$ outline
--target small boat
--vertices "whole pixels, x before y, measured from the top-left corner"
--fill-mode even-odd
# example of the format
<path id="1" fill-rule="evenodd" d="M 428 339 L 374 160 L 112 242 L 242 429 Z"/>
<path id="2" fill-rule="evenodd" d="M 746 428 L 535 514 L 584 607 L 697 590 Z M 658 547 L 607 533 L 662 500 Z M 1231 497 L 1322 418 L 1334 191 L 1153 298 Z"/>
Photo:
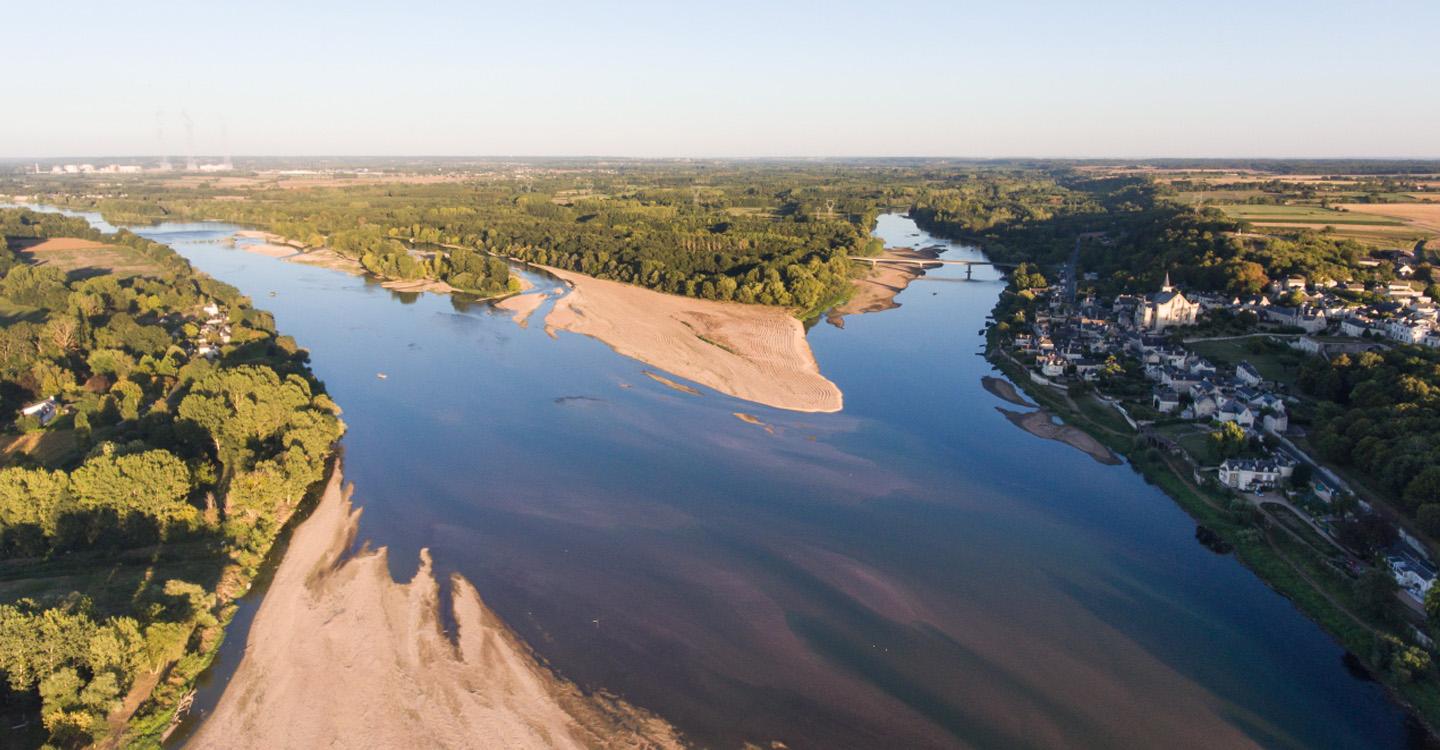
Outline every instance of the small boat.
<path id="1" fill-rule="evenodd" d="M 387 374 L 382 372 L 380 372 L 375 375 L 379 379 L 384 380 L 388 378 Z"/>

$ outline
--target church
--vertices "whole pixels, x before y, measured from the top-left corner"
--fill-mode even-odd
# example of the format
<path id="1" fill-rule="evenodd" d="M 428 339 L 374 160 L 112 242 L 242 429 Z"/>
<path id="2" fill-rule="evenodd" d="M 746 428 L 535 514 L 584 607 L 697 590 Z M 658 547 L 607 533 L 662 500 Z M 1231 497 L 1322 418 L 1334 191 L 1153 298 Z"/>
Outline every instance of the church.
<path id="1" fill-rule="evenodd" d="M 1160 332 L 1171 326 L 1193 325 L 1197 320 L 1200 308 L 1198 303 L 1190 300 L 1172 286 L 1168 272 L 1159 293 L 1147 295 L 1135 309 L 1135 323 L 1138 329 Z"/>

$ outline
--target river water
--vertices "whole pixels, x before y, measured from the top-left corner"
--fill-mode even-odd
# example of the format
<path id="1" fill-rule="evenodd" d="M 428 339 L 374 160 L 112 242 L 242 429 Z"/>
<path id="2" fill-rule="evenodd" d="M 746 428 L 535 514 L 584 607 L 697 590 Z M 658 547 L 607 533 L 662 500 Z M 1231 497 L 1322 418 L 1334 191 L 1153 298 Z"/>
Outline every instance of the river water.
<path id="1" fill-rule="evenodd" d="M 1271 747 L 1405 747 L 1406 717 L 1377 687 L 1346 672 L 1338 646 L 1231 557 L 1216 555 L 1195 542 L 1193 520 L 1127 466 L 1105 466 L 1073 448 L 1024 434 L 995 409 L 1005 404 L 983 390 L 982 326 L 1003 285 L 991 269 L 933 271 L 898 297 L 901 308 L 816 326 L 808 336 L 822 370 L 845 391 L 845 411 L 827 415 L 789 413 L 739 401 L 704 389 L 699 397 L 667 388 L 596 340 L 542 329 L 543 307 L 524 329 L 487 305 L 392 293 L 367 280 L 238 251 L 218 243 L 237 227 L 209 223 L 160 225 L 138 231 L 177 249 L 202 270 L 241 289 L 311 352 L 314 369 L 345 413 L 345 473 L 363 510 L 361 536 L 390 547 L 396 578 L 413 575 L 419 549 L 431 548 L 439 575 L 458 570 L 474 582 L 486 602 L 562 675 L 589 689 L 603 688 L 662 715 L 701 745 L 723 747 L 780 740 L 792 747 L 998 747 L 1233 746 L 1245 739 Z M 903 216 L 886 215 L 875 230 L 891 246 L 945 245 L 947 258 L 979 258 L 977 250 L 929 237 Z M 200 717 L 214 702 L 241 652 L 252 596 L 195 704 Z M 774 431 L 736 419 L 736 411 L 754 414 Z M 556 282 L 527 272 L 541 289 Z"/>

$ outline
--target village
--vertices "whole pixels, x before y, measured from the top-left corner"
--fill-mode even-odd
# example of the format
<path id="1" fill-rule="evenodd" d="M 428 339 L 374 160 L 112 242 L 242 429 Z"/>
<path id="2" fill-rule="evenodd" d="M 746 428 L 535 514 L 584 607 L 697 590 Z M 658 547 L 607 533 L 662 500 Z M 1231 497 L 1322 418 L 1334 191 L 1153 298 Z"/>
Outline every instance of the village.
<path id="1" fill-rule="evenodd" d="M 184 341 L 177 347 L 187 360 L 199 358 L 214 362 L 222 355 L 222 347 L 232 342 L 232 327 L 225 309 L 215 301 L 205 301 L 190 313 L 170 313 L 160 318 L 158 322 L 170 331 L 172 336 Z M 72 405 L 66 402 L 66 394 L 57 393 L 23 406 L 19 412 L 21 429 L 46 428 L 64 414 L 73 412 Z M 114 378 L 105 374 L 96 374 L 86 381 L 80 391 L 87 394 L 104 394 L 113 384 Z"/>
<path id="2" fill-rule="evenodd" d="M 1397 597 L 1418 617 L 1437 572 L 1426 544 L 1408 531 L 1396 512 L 1313 455 L 1303 425 L 1291 424 L 1294 413 L 1312 406 L 1293 384 L 1297 363 L 1311 357 L 1355 357 L 1399 346 L 1440 347 L 1440 328 L 1435 301 L 1408 282 L 1417 266 L 1412 252 L 1376 251 L 1361 266 L 1391 265 L 1394 282 L 1313 282 L 1297 275 L 1272 282 L 1263 294 L 1243 298 L 1182 291 L 1166 276 L 1156 293 L 1100 299 L 1075 290 L 1096 279 L 1093 274 L 1076 279 L 1073 264 L 1061 270 L 1060 283 L 1032 290 L 1034 303 L 1019 325 L 1004 326 L 998 345 L 1011 362 L 1024 366 L 1033 384 L 1071 398 L 1082 393 L 1113 409 L 1148 445 L 1187 465 L 1194 484 L 1214 495 L 1249 504 L 1256 513 L 1289 528 L 1331 556 L 1328 563 L 1355 580 L 1374 564 L 1387 567 L 1398 588 Z M 1357 549 L 1340 528 L 1361 523 L 1386 527 L 1380 537 L 1389 540 L 1380 550 Z M 1422 643 L 1430 640 L 1416 628 L 1413 633 Z"/>

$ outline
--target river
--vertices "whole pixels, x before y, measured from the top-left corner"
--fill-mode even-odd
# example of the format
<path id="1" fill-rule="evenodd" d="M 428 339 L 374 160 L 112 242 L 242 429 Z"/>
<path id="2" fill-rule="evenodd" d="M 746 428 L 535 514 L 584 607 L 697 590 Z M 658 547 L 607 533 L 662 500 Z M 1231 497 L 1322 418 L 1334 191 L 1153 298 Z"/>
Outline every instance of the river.
<path id="1" fill-rule="evenodd" d="M 845 392 L 844 411 L 801 415 L 746 403 L 703 389 L 699 397 L 665 387 L 596 340 L 543 330 L 543 307 L 525 330 L 487 305 L 388 291 L 368 280 L 230 249 L 219 242 L 238 227 L 203 222 L 140 228 L 139 233 L 170 245 L 206 272 L 241 289 L 311 353 L 314 371 L 345 411 L 345 472 L 363 509 L 361 536 L 391 548 L 395 577 L 411 576 L 421 547 L 431 548 L 438 573 L 462 572 L 496 612 L 561 674 L 587 688 L 605 688 L 672 721 L 698 744 L 723 748 L 779 740 L 791 747 L 1003 747 L 1227 746 L 1405 748 L 1407 719 L 1378 686 L 1347 673 L 1338 645 L 1236 561 L 1197 544 L 1193 520 L 1127 465 L 1107 466 L 1062 443 L 1034 438 L 1008 422 L 979 380 L 994 371 L 981 354 L 985 319 L 1003 285 L 991 269 L 942 268 L 911 284 L 895 310 L 847 318 L 843 329 L 822 323 L 808 333 L 822 371 Z M 891 246 L 945 245 L 947 258 L 980 258 L 977 250 L 928 236 L 902 215 L 885 215 L 875 231 Z M 214 703 L 242 650 L 251 596 L 195 704 L 199 718 Z M 752 413 L 772 430 L 739 420 L 732 412 Z M 526 272 L 543 289 L 555 281 Z"/>

